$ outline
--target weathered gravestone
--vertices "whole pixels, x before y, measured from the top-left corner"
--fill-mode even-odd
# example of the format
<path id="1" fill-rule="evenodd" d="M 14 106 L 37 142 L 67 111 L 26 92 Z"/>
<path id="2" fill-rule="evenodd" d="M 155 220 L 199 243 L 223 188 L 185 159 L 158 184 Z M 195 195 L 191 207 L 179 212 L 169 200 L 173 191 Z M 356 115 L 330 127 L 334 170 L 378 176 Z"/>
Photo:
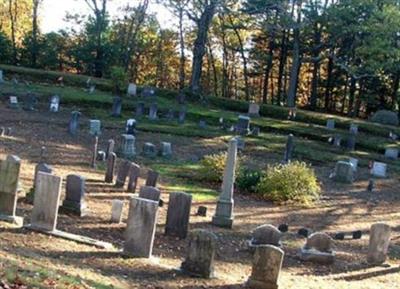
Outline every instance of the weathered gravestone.
<path id="1" fill-rule="evenodd" d="M 71 135 L 75 135 L 78 133 L 79 127 L 79 119 L 81 115 L 81 113 L 77 111 L 73 111 L 71 114 L 71 118 L 69 124 L 68 131 Z"/>
<path id="2" fill-rule="evenodd" d="M 368 263 L 376 265 L 380 265 L 386 261 L 388 249 L 390 243 L 390 239 L 391 229 L 389 225 L 382 223 L 376 223 L 371 226 L 370 233 L 369 245 L 367 259 Z"/>
<path id="3" fill-rule="evenodd" d="M 122 216 L 124 204 L 124 202 L 120 200 L 113 200 L 112 203 L 111 222 L 114 223 L 118 223 L 118 224 L 122 222 Z"/>
<path id="4" fill-rule="evenodd" d="M 0 69 L 0 84 L 4 82 L 3 73 L 2 69 L 1 71 Z"/>
<path id="5" fill-rule="evenodd" d="M 17 196 L 19 178 L 21 163 L 19 157 L 13 155 L 9 155 L 5 160 L 0 160 L 0 220 L 1 220 L 13 223 L 21 227 L 23 223 L 23 217 L 16 217 L 16 210 L 17 202 L 18 194 Z"/>
<path id="6" fill-rule="evenodd" d="M 131 163 L 131 168 L 130 168 L 128 184 L 128 189 L 127 187 L 128 192 L 135 193 L 137 185 L 138 185 L 138 181 L 140 174 L 140 166 L 134 163 Z"/>
<path id="7" fill-rule="evenodd" d="M 215 234 L 211 232 L 204 230 L 195 230 L 190 232 L 189 243 L 185 260 L 181 263 L 181 270 L 186 274 L 197 277 L 208 278 L 212 278 L 215 276 L 214 271 L 214 260 L 217 242 L 217 238 Z"/>
<path id="8" fill-rule="evenodd" d="M 17 96 L 10 96 L 9 99 L 9 108 L 14 109 L 19 109 L 19 105 Z"/>
<path id="9" fill-rule="evenodd" d="M 206 129 L 207 128 L 207 124 L 205 120 L 200 120 L 198 125 L 200 129 Z"/>
<path id="10" fill-rule="evenodd" d="M 397 160 L 398 159 L 399 151 L 397 148 L 386 148 L 385 151 L 385 157 L 389 159 Z"/>
<path id="11" fill-rule="evenodd" d="M 134 83 L 130 83 L 128 86 L 127 92 L 128 96 L 136 96 L 137 94 L 137 87 Z"/>
<path id="12" fill-rule="evenodd" d="M 358 134 L 358 125 L 357 125 L 353 123 L 350 125 L 350 126 L 349 130 L 351 134 L 356 134 L 354 135 Z"/>
<path id="13" fill-rule="evenodd" d="M 110 155 L 110 154 L 114 152 L 115 146 L 115 141 L 113 139 L 109 139 L 107 143 L 106 155 L 107 159 Z"/>
<path id="14" fill-rule="evenodd" d="M 345 183 L 352 183 L 354 180 L 354 169 L 352 164 L 348 161 L 338 161 L 336 164 L 333 175 L 335 181 Z"/>
<path id="15" fill-rule="evenodd" d="M 128 119 L 126 123 L 126 127 L 125 130 L 127 135 L 131 135 L 135 136 L 136 134 L 136 127 L 137 123 L 135 119 Z"/>
<path id="16" fill-rule="evenodd" d="M 158 202 L 140 198 L 133 197 L 130 201 L 129 213 L 128 216 L 123 253 L 128 256 L 133 257 L 150 258 L 152 254 L 153 245 L 156 227 L 158 211 Z"/>
<path id="17" fill-rule="evenodd" d="M 114 117 L 119 117 L 121 116 L 122 106 L 122 101 L 121 97 L 115 97 L 113 98 L 112 115 Z"/>
<path id="18" fill-rule="evenodd" d="M 237 140 L 234 138 L 230 140 L 229 145 L 228 154 L 225 167 L 222 186 L 222 191 L 219 197 L 215 214 L 213 217 L 212 222 L 213 224 L 218 226 L 231 228 L 233 224 L 234 217 L 233 212 L 234 203 L 233 196 L 235 177 L 235 170 L 237 159 Z"/>
<path id="19" fill-rule="evenodd" d="M 34 200 L 34 206 L 32 211 L 31 220 L 31 228 L 36 230 L 43 231 L 53 231 L 56 229 L 59 205 L 60 201 L 62 180 L 61 177 L 56 176 L 45 173 L 39 172 L 38 175 L 35 189 Z"/>
<path id="20" fill-rule="evenodd" d="M 335 120 L 333 119 L 328 119 L 326 125 L 327 128 L 330 129 L 334 129 L 335 127 Z"/>
<path id="21" fill-rule="evenodd" d="M 125 183 L 129 173 L 131 166 L 131 162 L 127 160 L 123 160 L 119 165 L 118 169 L 116 182 L 115 186 L 118 188 L 120 188 L 124 187 Z"/>
<path id="22" fill-rule="evenodd" d="M 290 162 L 291 161 L 294 149 L 294 136 L 291 134 L 290 134 L 287 139 L 286 145 L 285 149 L 283 162 L 286 164 Z"/>
<path id="23" fill-rule="evenodd" d="M 35 94 L 29 93 L 28 93 L 24 100 L 24 102 L 23 109 L 27 111 L 34 111 L 36 109 L 35 107 L 37 103 L 37 96 Z"/>
<path id="24" fill-rule="evenodd" d="M 145 104 L 142 102 L 138 102 L 136 106 L 136 110 L 135 115 L 137 117 L 141 117 L 144 113 L 145 108 Z"/>
<path id="25" fill-rule="evenodd" d="M 151 158 L 156 157 L 157 153 L 157 150 L 155 145 L 149 142 L 145 142 L 143 146 L 143 155 Z"/>
<path id="26" fill-rule="evenodd" d="M 328 235 L 324 233 L 317 232 L 310 235 L 307 239 L 305 246 L 301 250 L 300 254 L 300 258 L 305 261 L 308 261 L 321 264 L 332 264 L 335 260 L 335 253 L 332 249 L 332 238 Z"/>
<path id="27" fill-rule="evenodd" d="M 161 191 L 158 189 L 154 187 L 146 186 L 144 186 L 140 188 L 139 194 L 139 198 L 147 199 L 159 202 L 161 194 Z"/>
<path id="28" fill-rule="evenodd" d="M 85 180 L 82 176 L 76 175 L 68 175 L 66 179 L 66 195 L 61 208 L 65 212 L 69 212 L 82 217 L 87 215 L 88 211 L 87 205 L 85 199 Z"/>
<path id="29" fill-rule="evenodd" d="M 135 142 L 136 140 L 134 136 L 133 135 L 123 134 L 122 137 L 121 148 L 120 150 L 122 157 L 129 158 L 131 158 L 135 156 L 136 155 L 136 151 Z"/>
<path id="30" fill-rule="evenodd" d="M 260 116 L 259 111 L 260 113 L 260 106 L 258 104 L 254 103 L 250 103 L 249 106 L 248 112 L 249 116 L 254 117 L 258 117 Z"/>
<path id="31" fill-rule="evenodd" d="M 250 117 L 241 115 L 238 118 L 238 122 L 236 125 L 236 131 L 241 135 L 245 135 L 249 134 L 250 130 L 250 121 L 251 121 Z"/>
<path id="32" fill-rule="evenodd" d="M 274 226 L 270 224 L 267 224 L 259 226 L 252 232 L 252 237 L 249 245 L 252 247 L 256 247 L 260 245 L 268 245 L 281 246 L 281 242 L 280 240 L 282 236 L 282 233 Z"/>
<path id="33" fill-rule="evenodd" d="M 157 120 L 158 116 L 157 114 L 158 112 L 158 108 L 157 103 L 152 103 L 150 106 L 149 110 L 149 114 L 148 116 L 149 120 Z"/>
<path id="34" fill-rule="evenodd" d="M 107 164 L 105 178 L 105 182 L 108 183 L 113 183 L 115 167 L 116 165 L 116 161 L 117 157 L 115 153 L 113 152 L 111 152 L 108 156 L 107 160 Z"/>
<path id="35" fill-rule="evenodd" d="M 101 134 L 101 121 L 99 120 L 89 120 L 89 133 L 92 135 L 97 136 Z"/>
<path id="36" fill-rule="evenodd" d="M 161 142 L 161 146 L 160 149 L 159 154 L 161 157 L 168 158 L 172 157 L 172 147 L 171 143 L 167 142 Z"/>
<path id="37" fill-rule="evenodd" d="M 52 174 L 53 169 L 52 168 L 52 167 L 47 164 L 43 162 L 40 162 L 35 166 L 34 179 L 33 187 L 35 188 L 37 180 L 38 174 L 40 172 L 49 173 L 47 174 Z"/>
<path id="38" fill-rule="evenodd" d="M 250 288 L 259 289 L 278 289 L 279 285 L 278 283 L 284 257 L 284 251 L 276 246 L 270 245 L 261 245 L 256 247 L 253 259 L 251 276 L 249 278 L 246 283 L 246 287 Z"/>
<path id="39" fill-rule="evenodd" d="M 387 168 L 387 164 L 380 162 L 375 162 L 377 161 L 373 162 L 373 165 L 371 170 L 371 174 L 376 177 L 379 177 L 386 178 Z"/>
<path id="40" fill-rule="evenodd" d="M 156 187 L 157 186 L 157 182 L 159 175 L 159 173 L 155 171 L 151 170 L 149 170 L 147 176 L 146 182 L 146 186 Z"/>
<path id="41" fill-rule="evenodd" d="M 57 112 L 59 111 L 60 97 L 56 95 L 54 96 L 52 96 L 50 100 L 50 104 L 49 108 L 50 112 Z"/>
<path id="42" fill-rule="evenodd" d="M 172 192 L 169 196 L 169 200 L 165 230 L 166 235 L 176 236 L 182 239 L 186 238 L 188 230 L 189 220 L 192 201 L 192 195 L 186 193 L 180 192 Z"/>

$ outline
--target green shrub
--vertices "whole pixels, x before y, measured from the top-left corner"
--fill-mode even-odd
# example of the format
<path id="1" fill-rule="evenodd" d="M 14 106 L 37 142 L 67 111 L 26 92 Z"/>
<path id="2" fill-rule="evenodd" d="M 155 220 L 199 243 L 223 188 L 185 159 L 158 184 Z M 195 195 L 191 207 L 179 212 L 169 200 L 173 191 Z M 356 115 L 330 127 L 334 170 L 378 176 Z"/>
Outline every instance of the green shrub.
<path id="1" fill-rule="evenodd" d="M 397 114 L 395 112 L 387 110 L 379 110 L 372 116 L 371 121 L 374 122 L 386 125 L 391 125 L 398 126 L 399 124 L 399 120 Z"/>
<path id="2" fill-rule="evenodd" d="M 115 94 L 120 95 L 122 94 L 124 90 L 127 85 L 128 80 L 127 75 L 125 71 L 122 67 L 116 66 L 115 66 L 111 68 L 111 74 L 110 74 L 112 82 L 114 87 L 113 89 Z"/>
<path id="3" fill-rule="evenodd" d="M 256 170 L 247 169 L 248 168 L 240 170 L 240 171 L 236 180 L 236 184 L 238 189 L 243 192 L 251 193 L 255 193 L 261 178 L 261 172 L 260 172 Z"/>
<path id="4" fill-rule="evenodd" d="M 200 167 L 199 171 L 200 175 L 200 179 L 211 182 L 220 182 L 223 180 L 223 176 L 226 163 L 227 153 L 221 153 L 209 155 L 205 156 L 200 162 Z M 236 172 L 238 172 L 240 165 L 238 159 L 236 166 Z"/>
<path id="5" fill-rule="evenodd" d="M 280 203 L 285 202 L 291 202 L 307 204 L 319 198 L 321 190 L 313 169 L 308 165 L 302 162 L 295 161 L 285 165 L 280 164 L 268 167 L 259 184 L 256 191 L 266 199 Z"/>

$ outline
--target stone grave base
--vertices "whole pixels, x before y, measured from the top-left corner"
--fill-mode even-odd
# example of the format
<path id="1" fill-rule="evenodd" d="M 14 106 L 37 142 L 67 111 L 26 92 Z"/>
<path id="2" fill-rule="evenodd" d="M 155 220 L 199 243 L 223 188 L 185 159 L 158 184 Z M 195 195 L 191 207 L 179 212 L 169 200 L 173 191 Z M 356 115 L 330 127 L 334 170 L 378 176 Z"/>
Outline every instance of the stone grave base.
<path id="1" fill-rule="evenodd" d="M 247 247 L 248 251 L 251 251 L 249 252 L 254 253 L 256 249 L 259 245 L 267 245 L 265 244 L 255 244 L 254 245 L 253 240 L 247 240 L 246 243 L 247 243 Z M 274 244 L 270 244 L 276 247 L 281 248 L 282 246 L 281 242 L 280 241 L 278 245 Z"/>
<path id="2" fill-rule="evenodd" d="M 84 217 L 88 215 L 89 211 L 85 202 L 78 203 L 66 200 L 65 199 L 63 203 L 60 207 L 60 212 L 67 214 L 69 213 L 72 214 L 76 215 L 80 217 Z"/>
<path id="3" fill-rule="evenodd" d="M 212 224 L 219 227 L 230 228 L 232 228 L 233 224 L 233 218 L 231 218 L 220 216 L 213 216 L 212 220 Z"/>
<path id="4" fill-rule="evenodd" d="M 16 226 L 18 227 L 22 227 L 23 226 L 23 222 L 24 218 L 22 217 L 16 216 L 0 215 L 0 221 L 2 221 L 6 222 L 11 223 Z"/>
<path id="5" fill-rule="evenodd" d="M 249 278 L 245 284 L 246 288 L 257 289 L 277 289 L 280 287 L 276 284 L 272 283 L 268 283 L 260 281 L 250 279 Z"/>
<path id="6" fill-rule="evenodd" d="M 35 231 L 46 234 L 52 236 L 68 240 L 75 241 L 75 242 L 100 248 L 103 249 L 114 249 L 114 246 L 110 243 L 98 240 L 83 236 L 65 232 L 59 230 L 47 231 L 40 228 L 37 228 L 31 225 L 27 225 L 26 228 Z"/>
<path id="7" fill-rule="evenodd" d="M 304 261 L 308 261 L 319 264 L 328 265 L 333 264 L 335 260 L 335 253 L 333 252 L 329 253 L 323 252 L 318 251 L 314 249 L 308 249 L 302 248 L 300 252 L 300 259 Z"/>

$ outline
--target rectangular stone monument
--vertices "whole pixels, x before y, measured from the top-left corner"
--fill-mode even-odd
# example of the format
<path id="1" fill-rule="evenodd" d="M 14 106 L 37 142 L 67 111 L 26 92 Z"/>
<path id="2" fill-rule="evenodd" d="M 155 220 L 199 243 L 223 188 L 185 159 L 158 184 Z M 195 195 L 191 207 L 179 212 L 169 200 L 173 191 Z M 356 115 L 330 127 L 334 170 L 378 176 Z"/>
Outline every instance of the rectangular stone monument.
<path id="1" fill-rule="evenodd" d="M 59 111 L 60 97 L 56 95 L 54 96 L 52 96 L 50 102 L 50 106 L 49 108 L 50 112 L 57 112 Z"/>
<path id="2" fill-rule="evenodd" d="M 380 265 L 386 261 L 388 249 L 390 243 L 390 239 L 391 229 L 389 225 L 382 223 L 376 223 L 371 226 L 370 233 L 369 245 L 367 259 L 368 263 L 376 265 Z"/>
<path id="3" fill-rule="evenodd" d="M 166 235 L 176 236 L 182 239 L 186 238 L 188 230 L 189 220 L 192 201 L 192 195 L 186 193 L 180 192 L 174 192 L 169 194 L 169 200 L 165 230 Z"/>
<path id="4" fill-rule="evenodd" d="M 114 117 L 119 117 L 121 116 L 122 108 L 122 101 L 121 97 L 115 97 L 113 98 L 112 115 Z"/>
<path id="5" fill-rule="evenodd" d="M 157 116 L 158 110 L 158 108 L 157 103 L 152 103 L 150 106 L 149 110 L 149 114 L 148 116 L 149 120 L 157 120 L 158 118 L 158 114 Z"/>
<path id="6" fill-rule="evenodd" d="M 158 211 L 158 202 L 140 198 L 133 197 L 130 201 L 129 213 L 128 216 L 123 253 L 128 256 L 133 257 L 150 258 L 152 254 L 153 245 L 156 227 Z"/>
<path id="7" fill-rule="evenodd" d="M 376 177 L 379 177 L 386 178 L 387 168 L 387 164 L 380 162 L 373 162 L 373 166 L 371 170 L 371 174 Z"/>
<path id="8" fill-rule="evenodd" d="M 36 230 L 43 231 L 53 231 L 56 229 L 59 205 L 60 201 L 62 180 L 61 177 L 56 176 L 41 172 L 38 173 L 38 174 L 34 198 L 34 206 L 32 211 L 31 220 L 31 228 Z"/>
<path id="9" fill-rule="evenodd" d="M 155 92 L 154 88 L 150 87 L 143 87 L 142 91 L 141 92 L 141 96 L 144 98 L 151 98 L 155 96 Z"/>
<path id="10" fill-rule="evenodd" d="M 385 151 L 385 157 L 389 159 L 396 160 L 398 159 L 399 151 L 397 148 L 386 148 Z"/>
<path id="11" fill-rule="evenodd" d="M 249 106 L 248 112 L 249 116 L 254 117 L 259 117 L 260 115 L 260 106 L 258 104 L 254 103 L 250 103 Z"/>
<path id="12" fill-rule="evenodd" d="M 127 158 L 131 158 L 135 156 L 136 154 L 136 150 L 135 143 L 136 139 L 133 135 L 123 134 L 122 135 L 122 139 L 120 152 L 121 152 L 122 157 Z"/>
<path id="13" fill-rule="evenodd" d="M 157 156 L 157 150 L 155 145 L 149 142 L 145 142 L 143 146 L 143 155 L 150 158 L 153 158 Z"/>
<path id="14" fill-rule="evenodd" d="M 128 192 L 134 193 L 136 192 L 136 188 L 138 184 L 138 180 L 140 175 L 140 166 L 134 163 L 131 163 L 131 168 L 130 168 L 128 184 L 128 189 L 127 187 Z"/>
<path id="15" fill-rule="evenodd" d="M 350 126 L 349 130 L 351 134 L 358 134 L 358 125 L 357 125 L 353 123 L 350 125 Z"/>
<path id="16" fill-rule="evenodd" d="M 9 99 L 9 107 L 12 109 L 18 109 L 19 107 L 18 99 L 17 96 L 10 96 Z"/>
<path id="17" fill-rule="evenodd" d="M 131 162 L 127 160 L 125 160 L 121 162 L 118 168 L 116 184 L 114 185 L 119 188 L 125 187 L 124 186 L 129 173 L 131 166 Z"/>
<path id="18" fill-rule="evenodd" d="M 79 127 L 79 120 L 81 113 L 77 111 L 73 111 L 71 114 L 71 118 L 69 124 L 68 131 L 71 135 L 75 135 L 78 133 Z"/>
<path id="19" fill-rule="evenodd" d="M 147 176 L 146 182 L 146 186 L 156 187 L 157 186 L 157 182 L 159 175 L 159 173 L 155 171 L 151 170 L 149 170 Z"/>
<path id="20" fill-rule="evenodd" d="M 63 212 L 71 213 L 77 215 L 81 217 L 88 215 L 88 210 L 87 205 L 85 199 L 85 180 L 82 176 L 76 175 L 68 175 L 66 179 L 66 195 L 61 208 Z"/>
<path id="21" fill-rule="evenodd" d="M 128 88 L 127 92 L 128 96 L 136 96 L 137 94 L 137 87 L 134 83 L 130 83 L 128 86 Z"/>
<path id="22" fill-rule="evenodd" d="M 146 186 L 144 186 L 140 188 L 139 194 L 139 198 L 147 199 L 159 202 L 161 194 L 161 191 L 158 189 L 154 187 Z"/>
<path id="23" fill-rule="evenodd" d="M 112 223 L 116 223 L 118 224 L 122 222 L 122 216 L 124 204 L 124 202 L 120 200 L 113 200 L 112 203 L 111 221 Z"/>
<path id="24" fill-rule="evenodd" d="M 28 93 L 24 99 L 24 102 L 23 109 L 27 111 L 35 111 L 36 109 L 37 100 L 37 96 L 36 95 L 32 93 Z"/>
<path id="25" fill-rule="evenodd" d="M 335 129 L 335 120 L 333 119 L 328 119 L 326 125 L 327 128 L 330 129 Z"/>
<path id="26" fill-rule="evenodd" d="M 117 157 L 115 153 L 113 152 L 111 152 L 108 157 L 107 160 L 107 165 L 105 177 L 105 182 L 108 183 L 113 183 L 114 178 L 114 174 L 116 162 Z"/>
<path id="27" fill-rule="evenodd" d="M 212 223 L 217 226 L 223 227 L 232 228 L 233 222 L 234 217 L 233 212 L 234 203 L 233 196 L 235 177 L 235 171 L 237 159 L 237 140 L 234 138 L 230 140 L 229 145 L 228 154 L 225 167 L 222 186 L 222 191 L 219 197 L 216 210 L 212 220 Z"/>
<path id="28" fill-rule="evenodd" d="M 89 133 L 92 135 L 97 136 L 101 134 L 101 121 L 99 120 L 89 120 Z"/>
<path id="29" fill-rule="evenodd" d="M 250 121 L 251 121 L 250 117 L 241 115 L 238 118 L 238 122 L 236 126 L 236 131 L 241 135 L 245 135 L 249 134 L 250 130 Z"/>
<path id="30" fill-rule="evenodd" d="M 159 153 L 160 156 L 166 158 L 171 158 L 172 156 L 172 144 L 168 142 L 161 142 L 161 145 Z"/>
<path id="31" fill-rule="evenodd" d="M 18 196 L 17 194 L 20 170 L 21 160 L 16 156 L 11 155 L 6 158 L 6 160 L 0 160 L 0 220 L 1 220 L 13 223 L 18 226 L 22 226 L 23 222 L 23 217 L 17 217 L 16 214 L 17 200 Z"/>
<path id="32" fill-rule="evenodd" d="M 334 174 L 334 180 L 338 182 L 347 183 L 353 183 L 354 179 L 354 169 L 352 163 L 351 163 L 347 161 L 338 161 L 336 164 Z"/>

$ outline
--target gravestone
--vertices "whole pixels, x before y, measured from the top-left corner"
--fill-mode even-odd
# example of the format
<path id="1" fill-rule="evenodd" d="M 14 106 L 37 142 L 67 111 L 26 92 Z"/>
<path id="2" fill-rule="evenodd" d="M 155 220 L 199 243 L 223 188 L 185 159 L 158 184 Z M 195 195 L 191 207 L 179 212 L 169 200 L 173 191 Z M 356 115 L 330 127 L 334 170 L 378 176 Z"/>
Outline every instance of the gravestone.
<path id="1" fill-rule="evenodd" d="M 157 182 L 159 175 L 159 173 L 155 171 L 151 170 L 149 170 L 147 176 L 146 182 L 146 186 L 155 187 L 157 186 Z"/>
<path id="2" fill-rule="evenodd" d="M 2 69 L 1 71 L 0 69 L 0 84 L 4 82 L 3 73 Z"/>
<path id="3" fill-rule="evenodd" d="M 92 135 L 97 136 L 101 134 L 101 121 L 99 120 L 89 120 L 89 133 Z"/>
<path id="4" fill-rule="evenodd" d="M 63 211 L 72 213 L 81 217 L 86 216 L 88 212 L 87 205 L 85 199 L 85 180 L 82 176 L 76 175 L 68 175 L 66 179 L 66 195 L 61 208 Z"/>
<path id="5" fill-rule="evenodd" d="M 358 134 L 358 125 L 357 125 L 353 123 L 350 125 L 350 126 L 349 130 L 351 134 L 356 134 L 354 135 Z"/>
<path id="6" fill-rule="evenodd" d="M 143 87 L 143 88 L 141 92 L 141 96 L 146 99 L 147 98 L 151 98 L 155 96 L 155 92 L 154 88 L 148 87 Z"/>
<path id="7" fill-rule="evenodd" d="M 161 194 L 161 191 L 158 189 L 154 187 L 146 186 L 144 186 L 140 188 L 139 194 L 139 198 L 147 199 L 159 202 Z"/>
<path id="8" fill-rule="evenodd" d="M 135 119 L 128 119 L 126 123 L 126 134 L 135 136 L 136 134 L 136 127 L 137 123 Z"/>
<path id="9" fill-rule="evenodd" d="M 207 128 L 207 124 L 205 120 L 200 120 L 198 125 L 200 129 L 206 129 Z"/>
<path id="10" fill-rule="evenodd" d="M 151 158 L 156 157 L 157 154 L 157 150 L 155 145 L 149 142 L 145 142 L 143 148 L 143 155 Z"/>
<path id="11" fill-rule="evenodd" d="M 96 86 L 95 85 L 91 85 L 89 88 L 88 92 L 90 93 L 88 94 L 93 94 L 95 92 Z"/>
<path id="12" fill-rule="evenodd" d="M 60 97 L 56 95 L 52 96 L 50 100 L 50 104 L 49 108 L 50 112 L 57 112 L 59 111 Z"/>
<path id="13" fill-rule="evenodd" d="M 294 136 L 291 134 L 290 134 L 287 139 L 286 145 L 285 149 L 283 162 L 286 164 L 290 162 L 291 161 L 294 149 Z"/>
<path id="14" fill-rule="evenodd" d="M 71 118 L 69 124 L 69 128 L 68 130 L 71 135 L 76 135 L 78 133 L 79 127 L 79 120 L 81 113 L 77 111 L 73 111 L 71 114 Z"/>
<path id="15" fill-rule="evenodd" d="M 176 236 L 182 239 L 186 238 L 188 230 L 189 220 L 192 201 L 192 195 L 181 192 L 172 192 L 169 196 L 169 200 L 165 230 L 166 235 Z"/>
<path id="16" fill-rule="evenodd" d="M 236 126 L 236 131 L 241 135 L 245 135 L 249 134 L 250 130 L 250 121 L 251 121 L 250 117 L 241 115 L 238 118 L 238 122 Z"/>
<path id="17" fill-rule="evenodd" d="M 109 139 L 107 144 L 106 155 L 107 159 L 110 155 L 110 154 L 114 152 L 115 146 L 115 141 L 113 139 Z"/>
<path id="18" fill-rule="evenodd" d="M 160 149 L 159 154 L 161 157 L 168 158 L 172 157 L 172 147 L 171 143 L 167 142 L 161 142 L 161 146 Z"/>
<path id="19" fill-rule="evenodd" d="M 186 111 L 185 109 L 181 109 L 179 112 L 178 117 L 178 123 L 180 124 L 184 124 L 186 116 Z"/>
<path id="20" fill-rule="evenodd" d="M 60 201 L 62 180 L 61 177 L 56 176 L 45 173 L 39 172 L 38 175 L 35 189 L 34 200 L 34 206 L 32 211 L 31 220 L 31 227 L 36 230 L 43 231 L 53 231 L 56 229 L 59 205 Z"/>
<path id="21" fill-rule="evenodd" d="M 9 99 L 9 108 L 14 109 L 19 109 L 19 105 L 17 96 L 10 96 Z"/>
<path id="22" fill-rule="evenodd" d="M 130 201 L 129 213 L 125 233 L 125 240 L 123 253 L 128 256 L 133 257 L 150 258 L 152 254 L 153 245 L 156 227 L 158 211 L 158 202 L 140 198 L 133 197 Z"/>
<path id="23" fill-rule="evenodd" d="M 198 230 L 190 231 L 189 242 L 185 260 L 181 263 L 181 270 L 186 274 L 192 276 L 204 278 L 213 278 L 215 274 L 214 273 L 214 260 L 217 243 L 217 238 L 215 234 L 211 232 L 202 229 Z"/>
<path id="24" fill-rule="evenodd" d="M 135 156 L 136 154 L 135 142 L 136 140 L 134 136 L 126 134 L 123 134 L 122 137 L 121 150 L 120 148 L 121 155 L 125 158 L 131 158 Z"/>
<path id="25" fill-rule="evenodd" d="M 397 148 L 386 148 L 385 151 L 385 157 L 389 159 L 397 160 L 398 159 L 399 151 Z"/>
<path id="26" fill-rule="evenodd" d="M 116 223 L 118 224 L 122 222 L 122 216 L 124 204 L 124 202 L 120 200 L 113 200 L 112 203 L 111 221 L 112 223 Z"/>
<path id="27" fill-rule="evenodd" d="M 332 238 L 328 235 L 324 233 L 317 232 L 310 235 L 307 239 L 305 246 L 301 250 L 300 254 L 300 258 L 305 261 L 308 261 L 320 264 L 332 264 L 335 260 L 335 253 L 332 249 Z"/>
<path id="28" fill-rule="evenodd" d="M 92 151 L 91 167 L 94 168 L 98 167 L 97 166 L 96 162 L 97 158 L 98 148 L 98 138 L 97 134 L 94 138 L 93 146 Z"/>
<path id="29" fill-rule="evenodd" d="M 373 162 L 373 165 L 371 170 L 371 174 L 376 177 L 386 178 L 387 170 L 387 164 L 380 162 L 375 162 L 377 161 Z"/>
<path id="30" fill-rule="evenodd" d="M 250 276 L 246 283 L 246 288 L 262 289 L 278 289 L 279 285 L 278 283 L 284 257 L 284 251 L 276 246 L 270 245 L 261 245 L 257 246 L 253 257 L 252 267 L 252 271 Z"/>
<path id="31" fill-rule="evenodd" d="M 326 125 L 327 128 L 330 129 L 335 129 L 335 120 L 333 119 L 328 119 Z"/>
<path id="32" fill-rule="evenodd" d="M 136 110 L 135 115 L 137 117 L 141 117 L 144 113 L 145 108 L 145 104 L 142 102 L 138 102 L 136 106 Z"/>
<path id="33" fill-rule="evenodd" d="M 107 164 L 105 178 L 105 182 L 108 183 L 113 183 L 115 167 L 116 165 L 116 161 L 117 157 L 115 153 L 113 152 L 111 152 L 108 156 L 107 160 Z"/>
<path id="34" fill-rule="evenodd" d="M 102 162 L 106 161 L 107 157 L 106 156 L 106 152 L 105 152 L 101 150 L 100 149 L 97 153 L 97 161 L 101 161 Z"/>
<path id="35" fill-rule="evenodd" d="M 18 189 L 19 177 L 20 173 L 21 161 L 18 156 L 10 155 L 6 159 L 0 161 L 0 220 L 1 220 L 13 223 L 21 227 L 23 223 L 23 217 L 16 217 L 16 211 L 18 194 L 17 193 Z"/>
<path id="36" fill-rule="evenodd" d="M 33 187 L 35 188 L 37 180 L 38 174 L 40 172 L 46 173 L 48 174 L 52 174 L 53 170 L 52 167 L 47 164 L 43 162 L 40 162 L 35 166 L 34 179 Z"/>
<path id="37" fill-rule="evenodd" d="M 128 184 L 128 189 L 127 187 L 128 192 L 135 193 L 137 185 L 138 185 L 138 181 L 140 174 L 140 166 L 134 163 L 131 163 L 131 168 L 130 168 Z"/>
<path id="38" fill-rule="evenodd" d="M 346 147 L 348 150 L 353 151 L 355 150 L 356 142 L 356 134 L 351 134 L 347 136 Z"/>
<path id="39" fill-rule="evenodd" d="M 237 140 L 234 138 L 230 140 L 229 145 L 228 154 L 225 167 L 222 186 L 222 191 L 219 197 L 215 214 L 213 217 L 212 222 L 214 225 L 218 226 L 231 228 L 233 224 L 233 218 L 234 220 L 233 211 L 234 203 L 233 196 L 235 177 L 235 170 L 237 159 Z"/>
<path id="40" fill-rule="evenodd" d="M 348 161 L 338 161 L 336 164 L 333 177 L 335 181 L 345 183 L 353 183 L 354 179 L 354 169 L 352 164 Z"/>
<path id="41" fill-rule="evenodd" d="M 119 117 L 121 116 L 122 108 L 122 101 L 121 97 L 117 97 L 119 96 L 113 98 L 112 115 L 114 117 Z"/>
<path id="42" fill-rule="evenodd" d="M 158 116 L 157 114 L 158 112 L 158 108 L 157 103 L 152 103 L 150 106 L 149 110 L 149 114 L 148 116 L 149 120 L 157 120 Z"/>
<path id="43" fill-rule="evenodd" d="M 333 145 L 337 147 L 340 147 L 341 145 L 342 140 L 342 136 L 337 134 L 335 136 L 334 134 L 333 141 Z"/>
<path id="44" fill-rule="evenodd" d="M 134 83 L 130 83 L 128 86 L 127 92 L 128 96 L 136 96 L 137 94 L 137 87 Z"/>
<path id="45" fill-rule="evenodd" d="M 27 111 L 34 111 L 36 109 L 35 107 L 37 103 L 37 96 L 35 94 L 29 93 L 28 93 L 24 101 L 23 109 Z"/>
<path id="46" fill-rule="evenodd" d="M 386 261 L 388 249 L 390 243 L 390 239 L 391 229 L 389 225 L 382 223 L 376 223 L 371 226 L 370 233 L 369 245 L 367 259 L 368 263 L 376 265 L 380 265 Z"/>
<path id="47" fill-rule="evenodd" d="M 249 106 L 248 112 L 249 116 L 254 117 L 259 117 L 260 115 L 260 106 L 258 104 L 254 103 L 250 103 Z"/>
<path id="48" fill-rule="evenodd" d="M 358 165 L 359 160 L 355 158 L 350 157 L 348 161 L 353 165 L 353 169 L 355 173 L 356 171 L 357 173 Z"/>
<path id="49" fill-rule="evenodd" d="M 252 237 L 250 241 L 250 245 L 253 246 L 264 245 L 268 245 L 281 246 L 281 242 L 280 240 L 282 236 L 282 233 L 274 226 L 270 224 L 267 224 L 259 226 L 252 232 Z"/>
<path id="50" fill-rule="evenodd" d="M 127 178 L 131 167 L 131 162 L 127 160 L 123 160 L 119 165 L 118 169 L 116 182 L 115 186 L 118 188 L 123 188 L 125 184 Z"/>

